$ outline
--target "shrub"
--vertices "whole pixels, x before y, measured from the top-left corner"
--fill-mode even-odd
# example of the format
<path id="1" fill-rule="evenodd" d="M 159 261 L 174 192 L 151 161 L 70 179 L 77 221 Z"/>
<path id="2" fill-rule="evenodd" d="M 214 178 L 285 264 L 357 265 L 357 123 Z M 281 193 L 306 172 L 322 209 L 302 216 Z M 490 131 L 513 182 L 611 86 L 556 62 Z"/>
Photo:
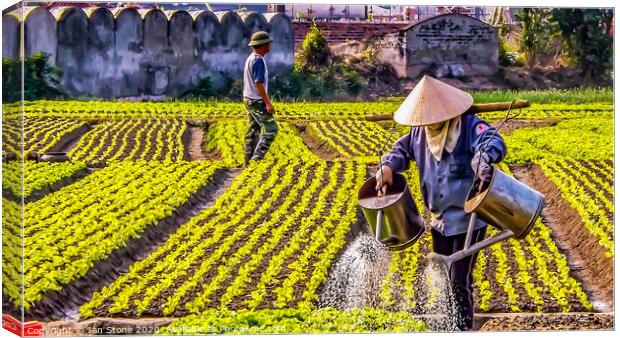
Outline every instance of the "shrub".
<path id="1" fill-rule="evenodd" d="M 23 58 L 23 76 L 24 100 L 49 99 L 64 96 L 57 88 L 59 82 L 58 77 L 62 74 L 58 68 L 51 66 L 48 62 L 50 54 L 39 51 L 30 56 Z M 13 102 L 21 100 L 22 74 L 22 61 L 18 58 L 3 58 L 3 100 L 6 102 Z"/>

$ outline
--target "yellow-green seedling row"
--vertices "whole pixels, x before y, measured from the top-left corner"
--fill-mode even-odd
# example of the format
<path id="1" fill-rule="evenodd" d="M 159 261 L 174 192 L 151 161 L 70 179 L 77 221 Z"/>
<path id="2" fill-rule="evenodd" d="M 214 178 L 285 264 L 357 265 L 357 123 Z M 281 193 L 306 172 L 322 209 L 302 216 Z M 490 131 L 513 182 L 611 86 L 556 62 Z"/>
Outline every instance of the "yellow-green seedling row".
<path id="1" fill-rule="evenodd" d="M 345 245 L 345 237 L 357 216 L 357 201 L 351 194 L 363 181 L 366 166 L 352 162 L 304 161 L 289 159 L 268 159 L 251 163 L 213 205 L 183 225 L 160 247 L 145 259 L 132 265 L 128 274 L 122 276 L 112 284 L 96 292 L 91 301 L 80 308 L 82 318 L 97 316 L 181 316 L 189 314 L 199 314 L 208 309 L 240 309 L 295 308 L 307 310 L 314 308 L 320 286 L 326 281 L 330 266 L 338 251 Z"/>
<path id="2" fill-rule="evenodd" d="M 375 156 L 375 161 L 379 161 L 379 153 L 385 143 L 385 151 L 389 150 L 398 137 L 401 129 L 394 130 L 390 138 L 390 131 L 379 124 L 372 122 L 348 120 L 337 120 L 335 121 L 322 121 L 309 123 L 306 130 L 309 137 L 315 138 L 320 142 L 324 142 L 336 151 L 342 158 L 370 157 Z"/>
<path id="3" fill-rule="evenodd" d="M 73 160 L 79 160 L 92 165 L 99 165 L 115 161 L 126 160 L 161 160 L 180 161 L 186 159 L 185 152 L 185 146 L 183 142 L 183 136 L 187 128 L 185 121 L 179 118 L 167 119 L 160 118 L 138 119 L 130 118 L 126 119 L 118 119 L 107 121 L 102 121 L 84 135 L 76 145 L 67 154 Z"/>
<path id="4" fill-rule="evenodd" d="M 81 171 L 86 170 L 86 164 L 80 161 L 70 162 L 47 162 L 25 161 L 23 162 L 12 161 L 3 164 L 3 174 L 2 179 L 3 189 L 9 190 L 13 196 L 19 198 L 23 197 L 26 198 L 30 197 L 32 193 L 53 185 L 55 183 L 72 176 Z M 24 180 L 22 185 L 22 169 L 23 167 Z"/>
<path id="5" fill-rule="evenodd" d="M 381 309 L 367 308 L 342 311 L 332 308 L 324 308 L 315 310 L 282 309 L 246 310 L 237 311 L 213 309 L 207 310 L 197 315 L 190 315 L 175 321 L 158 331 L 159 335 L 223 334 L 247 334 L 320 333 L 368 333 L 383 332 L 387 333 L 398 332 L 413 332 L 426 331 L 426 324 L 420 319 L 406 312 L 392 312 Z"/>
<path id="6" fill-rule="evenodd" d="M 13 300 L 16 304 L 20 304 L 23 299 L 22 276 L 22 234 L 21 217 L 22 209 L 20 204 L 2 197 L 2 291 L 4 296 Z"/>
<path id="7" fill-rule="evenodd" d="M 244 140 L 248 125 L 247 120 L 222 120 L 211 125 L 206 135 L 205 151 L 209 153 L 217 153 L 222 161 L 228 165 L 235 166 L 242 164 L 244 161 Z M 300 134 L 294 126 L 285 122 L 278 122 L 278 132 L 265 157 L 267 159 L 284 159 L 288 158 L 306 161 L 314 161 L 318 160 L 317 155 L 310 151 L 304 142 Z"/>
<path id="8" fill-rule="evenodd" d="M 22 119 L 18 117 L 3 119 L 2 124 L 2 136 L 3 158 L 11 155 L 18 159 L 22 158 L 22 145 L 24 158 L 28 158 L 29 154 L 36 153 L 40 155 L 48 151 L 64 137 L 84 125 L 84 122 L 74 118 L 52 117 L 29 117 Z M 23 127 L 23 136 L 22 133 L 22 125 Z"/>
<path id="9" fill-rule="evenodd" d="M 168 117 L 221 119 L 246 117 L 246 110 L 244 104 L 240 102 L 210 101 L 188 102 L 179 101 L 163 102 L 127 102 L 105 101 L 25 101 L 24 106 L 24 112 L 26 116 L 69 117 L 94 117 L 103 118 L 126 117 Z M 280 120 L 294 120 L 357 119 L 362 119 L 367 115 L 389 114 L 394 113 L 403 102 L 404 98 L 391 100 L 370 102 L 275 102 L 275 117 Z M 596 116 L 613 114 L 613 104 L 608 102 L 594 103 L 566 104 L 559 103 L 551 104 L 539 104 L 532 102 L 531 107 L 521 109 L 522 114 L 520 118 L 536 119 L 555 118 L 577 118 L 585 116 Z M 5 104 L 3 108 L 6 117 L 18 117 L 21 113 L 21 106 L 13 104 Z M 505 116 L 505 111 L 494 112 L 481 114 L 482 118 L 500 118 Z"/>
<path id="10" fill-rule="evenodd" d="M 614 254 L 614 196 L 613 165 L 611 160 L 600 161 L 586 160 L 575 160 L 566 159 L 557 161 L 545 160 L 537 162 L 545 176 L 555 184 L 562 196 L 578 214 L 583 222 L 586 229 L 598 239 L 598 243 L 603 247 L 608 257 L 613 258 Z"/>
<path id="11" fill-rule="evenodd" d="M 521 163 L 542 160 L 548 160 L 569 158 L 587 160 L 600 160 L 613 158 L 613 122 L 613 118 L 583 118 L 585 119 L 563 121 L 554 126 L 538 128 L 523 128 L 516 130 L 504 137 L 509 151 L 504 162 L 511 163 Z"/>
<path id="12" fill-rule="evenodd" d="M 473 276 L 477 312 L 568 312 L 591 311 L 593 307 L 580 282 L 572 276 L 566 256 L 559 250 L 553 239 L 551 231 L 539 218 L 529 235 L 523 240 L 510 239 L 494 245 L 479 252 Z M 398 310 L 418 308 L 426 304 L 419 304 L 418 278 L 424 278 L 424 272 L 427 264 L 426 256 L 432 249 L 431 231 L 427 231 L 420 240 L 408 249 L 398 252 L 394 251 L 389 273 L 384 282 L 381 294 L 383 303 L 386 307 Z M 413 167 L 407 173 L 407 179 L 416 198 L 416 204 L 424 210 L 424 206 L 419 195 L 419 175 Z M 487 230 L 487 237 L 497 234 L 498 230 L 489 226 Z M 510 170 L 505 164 L 500 168 L 510 175 Z"/>
<path id="13" fill-rule="evenodd" d="M 47 292 L 60 290 L 70 282 L 85 275 L 99 261 L 105 260 L 112 251 L 125 246 L 128 240 L 138 237 L 144 230 L 173 215 L 174 211 L 207 183 L 219 165 L 211 162 L 177 162 L 138 161 L 115 163 L 55 192 L 25 206 L 24 217 L 24 255 L 25 309 L 40 300 Z"/>

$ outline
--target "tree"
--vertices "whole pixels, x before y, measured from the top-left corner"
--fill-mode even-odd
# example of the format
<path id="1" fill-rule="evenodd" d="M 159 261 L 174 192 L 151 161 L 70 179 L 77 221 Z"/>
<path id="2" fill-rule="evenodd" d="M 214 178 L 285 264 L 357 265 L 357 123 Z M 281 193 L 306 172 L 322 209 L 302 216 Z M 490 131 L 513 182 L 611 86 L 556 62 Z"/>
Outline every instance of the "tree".
<path id="1" fill-rule="evenodd" d="M 295 68 L 297 71 L 306 72 L 306 71 L 315 72 L 321 68 L 329 64 L 331 59 L 331 53 L 325 36 L 319 29 L 315 23 L 313 23 L 309 31 L 304 39 L 296 56 L 295 64 Z"/>
<path id="2" fill-rule="evenodd" d="M 55 98 L 63 95 L 58 88 L 61 74 L 61 70 L 56 67 L 49 64 L 50 54 L 41 51 L 37 51 L 32 55 L 22 59 L 16 58 L 3 58 L 3 91 L 2 96 L 4 101 L 13 102 L 21 100 L 22 91 L 21 90 L 23 83 L 23 94 L 24 100 L 33 100 L 45 98 Z"/>
<path id="3" fill-rule="evenodd" d="M 498 31 L 499 45 L 498 54 L 499 60 L 499 64 L 503 66 L 512 66 L 519 65 L 519 63 L 516 56 L 516 52 L 511 51 L 507 41 L 509 36 L 510 30 L 505 17 L 503 7 L 495 7 L 490 19 L 489 18 L 486 22 L 491 25 L 497 27 Z"/>
<path id="4" fill-rule="evenodd" d="M 522 31 L 519 43 L 519 51 L 523 53 L 526 61 L 529 68 L 533 68 L 536 63 L 536 56 L 544 47 L 549 40 L 550 33 L 553 31 L 550 20 L 551 16 L 549 9 L 541 8 L 525 8 L 515 15 L 522 25 Z"/>
<path id="5" fill-rule="evenodd" d="M 559 8 L 551 10 L 552 19 L 557 26 L 563 40 L 564 53 L 575 61 L 586 81 L 590 82 L 598 76 L 609 74 L 613 68 L 613 35 L 609 33 L 613 18 L 613 9 L 583 9 Z"/>

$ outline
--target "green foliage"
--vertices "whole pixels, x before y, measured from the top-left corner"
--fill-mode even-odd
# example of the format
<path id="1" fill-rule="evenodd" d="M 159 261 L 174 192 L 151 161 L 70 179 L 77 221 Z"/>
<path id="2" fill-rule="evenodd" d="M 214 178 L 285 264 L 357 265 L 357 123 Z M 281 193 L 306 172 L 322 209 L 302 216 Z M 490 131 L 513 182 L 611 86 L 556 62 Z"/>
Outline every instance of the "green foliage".
<path id="1" fill-rule="evenodd" d="M 315 72 L 329 64 L 331 60 L 331 53 L 326 39 L 324 35 L 314 23 L 313 24 L 303 41 L 299 50 L 296 54 L 295 61 L 295 70 L 301 72 L 307 72 L 305 71 Z"/>
<path id="2" fill-rule="evenodd" d="M 219 91 L 215 88 L 209 76 L 200 79 L 198 83 L 191 89 L 187 92 L 184 98 L 188 99 L 201 98 L 210 98 L 218 96 Z"/>
<path id="3" fill-rule="evenodd" d="M 44 98 L 55 98 L 61 96 L 61 94 L 56 87 L 58 84 L 58 77 L 60 74 L 60 70 L 54 67 L 50 66 L 48 62 L 50 54 L 40 51 L 23 59 L 23 90 L 24 100 L 34 100 Z M 13 59 L 7 58 L 3 58 L 3 100 L 7 102 L 15 102 L 21 100 L 22 80 L 22 61 L 18 58 Z"/>
<path id="4" fill-rule="evenodd" d="M 595 103 L 604 102 L 613 103 L 614 94 L 612 89 L 596 88 L 581 88 L 579 89 L 562 89 L 540 90 L 530 90 L 526 91 L 518 90 L 504 90 L 474 91 L 469 93 L 473 95 L 475 103 L 502 102 L 508 102 L 516 98 L 528 100 L 532 103 L 539 104 L 555 103 L 576 104 Z"/>
<path id="5" fill-rule="evenodd" d="M 297 98 L 301 95 L 302 83 L 304 79 L 303 74 L 295 70 L 291 72 L 290 76 L 281 77 L 277 76 L 272 80 L 270 80 L 269 87 L 269 94 L 272 100 L 284 101 Z"/>
<path id="6" fill-rule="evenodd" d="M 345 64 L 340 67 L 341 69 L 341 73 L 344 79 L 345 90 L 350 94 L 356 96 L 360 94 L 367 83 L 365 79 L 357 70 L 346 64 Z"/>
<path id="7" fill-rule="evenodd" d="M 516 52 L 510 50 L 507 41 L 509 30 L 504 16 L 502 7 L 496 7 L 492 14 L 491 18 L 487 20 L 487 23 L 494 26 L 498 28 L 499 46 L 498 54 L 499 60 L 499 64 L 506 67 L 509 66 L 518 66 L 522 65 L 518 59 L 518 56 Z"/>
<path id="8" fill-rule="evenodd" d="M 535 65 L 537 54 L 544 48 L 545 48 L 549 40 L 549 36 L 552 29 L 552 24 L 550 21 L 550 10 L 543 8 L 525 8 L 516 14 L 517 19 L 520 21 L 523 27 L 520 41 L 519 42 L 520 51 L 524 54 L 528 67 L 531 68 Z"/>
<path id="9" fill-rule="evenodd" d="M 509 163 L 535 161 L 545 159 L 575 158 L 585 160 L 597 160 L 613 158 L 613 137 L 613 118 L 584 118 L 562 121 L 555 126 L 540 128 L 523 128 L 514 131 L 505 138 L 509 151 L 505 161 Z"/>
<path id="10" fill-rule="evenodd" d="M 587 82 L 601 75 L 608 75 L 613 69 L 613 35 L 611 32 L 611 28 L 613 16 L 613 9 L 590 9 L 558 8 L 551 11 L 551 15 L 558 28 L 560 34 L 564 42 L 564 53 L 575 60 Z"/>
<path id="11" fill-rule="evenodd" d="M 518 54 L 517 52 L 509 51 L 506 48 L 504 43 L 500 40 L 499 57 L 499 63 L 500 65 L 505 67 L 514 66 L 522 66 L 523 64 L 522 60 L 520 59 Z"/>
<path id="12" fill-rule="evenodd" d="M 239 98 L 243 97 L 243 80 L 239 79 L 230 79 L 225 87 L 226 89 L 222 91 L 228 95 L 224 95 L 230 98 Z"/>
<path id="13" fill-rule="evenodd" d="M 378 51 L 375 47 L 369 46 L 367 49 L 362 52 L 363 59 L 368 63 L 372 63 L 377 61 L 377 57 Z"/>
<path id="14" fill-rule="evenodd" d="M 359 96 L 367 82 L 359 72 L 349 64 L 339 59 L 333 58 L 325 37 L 314 22 L 310 29 L 295 56 L 295 64 L 291 80 L 287 82 L 280 82 L 275 88 L 279 97 L 290 96 L 307 99 L 323 99 L 328 97 L 351 96 Z M 376 50 L 368 49 L 363 54 L 362 58 L 368 62 L 374 62 L 376 58 Z"/>
<path id="15" fill-rule="evenodd" d="M 405 312 L 390 312 L 385 310 L 368 308 L 343 311 L 331 308 L 324 308 L 319 310 L 307 311 L 295 309 L 261 310 L 240 310 L 236 311 L 211 309 L 204 312 L 199 315 L 193 315 L 179 319 L 161 330 L 159 334 L 167 335 L 174 334 L 219 334 L 226 333 L 230 334 L 271 333 L 323 333 L 384 332 L 402 332 L 425 331 L 427 325 Z"/>

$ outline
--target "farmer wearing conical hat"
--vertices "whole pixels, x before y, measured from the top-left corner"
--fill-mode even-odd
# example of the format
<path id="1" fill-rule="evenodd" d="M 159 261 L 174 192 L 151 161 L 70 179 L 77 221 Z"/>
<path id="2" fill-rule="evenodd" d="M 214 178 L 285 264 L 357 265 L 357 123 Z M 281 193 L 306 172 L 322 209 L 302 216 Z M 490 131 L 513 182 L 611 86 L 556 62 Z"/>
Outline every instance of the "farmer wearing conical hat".
<path id="1" fill-rule="evenodd" d="M 381 170 L 377 171 L 377 189 L 380 195 L 385 193 L 387 185 L 392 184 L 392 172 L 402 173 L 408 169 L 411 161 L 415 161 L 419 170 L 420 185 L 425 207 L 432 213 L 431 230 L 434 252 L 444 255 L 449 255 L 463 248 L 469 220 L 469 216 L 464 210 L 464 204 L 469 190 L 474 180 L 476 173 L 481 180 L 488 182 L 492 176 L 492 164 L 500 162 L 505 156 L 507 151 L 504 141 L 498 133 L 493 136 L 495 129 L 473 114 L 463 114 L 471 107 L 473 100 L 471 95 L 445 83 L 425 75 L 394 114 L 394 120 L 400 124 L 412 126 L 410 132 L 395 143 L 392 150 L 382 158 Z M 473 324 L 473 283 L 472 273 L 477 253 L 455 262 L 449 272 L 459 307 L 461 329 L 471 329 Z M 472 244 L 483 239 L 486 231 L 486 224 L 479 219 L 475 222 Z M 479 151 L 489 141 L 485 153 Z"/>
<path id="2" fill-rule="evenodd" d="M 270 51 L 271 44 L 273 40 L 267 32 L 259 31 L 252 35 L 251 40 L 248 45 L 252 47 L 253 51 L 246 60 L 244 69 L 243 93 L 245 106 L 248 113 L 249 123 L 245 138 L 245 164 L 247 165 L 250 160 L 259 160 L 264 157 L 276 136 L 278 129 L 276 122 L 273 116 L 275 111 L 268 95 L 268 70 L 267 65 L 263 57 Z"/>

